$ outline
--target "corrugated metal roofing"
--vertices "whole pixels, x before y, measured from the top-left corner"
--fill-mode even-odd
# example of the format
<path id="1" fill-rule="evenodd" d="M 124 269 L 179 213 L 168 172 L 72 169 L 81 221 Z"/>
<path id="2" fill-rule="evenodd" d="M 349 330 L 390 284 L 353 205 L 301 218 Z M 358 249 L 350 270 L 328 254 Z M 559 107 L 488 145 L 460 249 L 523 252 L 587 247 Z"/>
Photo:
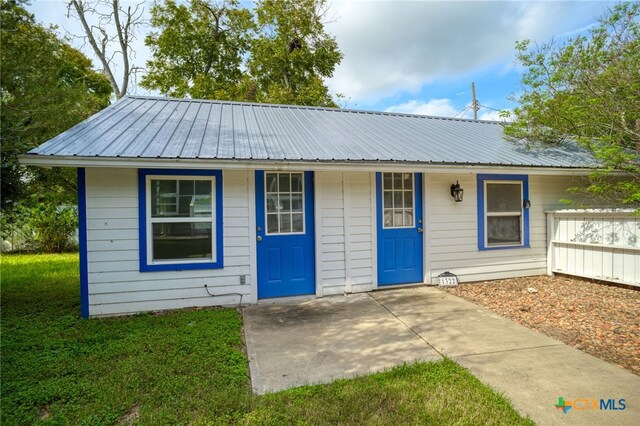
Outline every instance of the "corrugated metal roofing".
<path id="1" fill-rule="evenodd" d="M 505 141 L 500 123 L 413 115 L 311 107 L 130 96 L 122 99 L 28 153 L 33 155 L 123 158 L 193 159 L 303 161 L 346 161 L 363 162 L 386 161 L 452 164 L 531 166 L 572 168 L 593 166 L 594 161 L 586 151 L 572 145 L 541 150 L 528 150 L 523 145 Z"/>

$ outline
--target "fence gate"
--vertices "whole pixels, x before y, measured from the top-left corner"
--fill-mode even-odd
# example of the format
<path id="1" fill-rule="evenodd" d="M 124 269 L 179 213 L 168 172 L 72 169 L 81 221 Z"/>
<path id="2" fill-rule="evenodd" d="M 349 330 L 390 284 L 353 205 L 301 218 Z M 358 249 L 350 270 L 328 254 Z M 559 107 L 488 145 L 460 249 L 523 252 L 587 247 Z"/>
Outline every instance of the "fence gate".
<path id="1" fill-rule="evenodd" d="M 548 249 L 547 274 L 560 273 L 630 285 L 640 286 L 640 216 L 635 215 L 634 210 L 562 210 L 546 212 L 547 216 Z"/>

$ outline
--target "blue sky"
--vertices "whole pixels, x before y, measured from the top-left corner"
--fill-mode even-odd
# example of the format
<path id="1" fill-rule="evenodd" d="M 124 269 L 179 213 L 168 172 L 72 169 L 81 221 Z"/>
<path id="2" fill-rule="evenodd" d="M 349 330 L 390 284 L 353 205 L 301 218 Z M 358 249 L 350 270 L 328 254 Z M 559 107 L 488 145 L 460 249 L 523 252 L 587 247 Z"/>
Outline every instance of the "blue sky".
<path id="1" fill-rule="evenodd" d="M 477 98 L 484 107 L 478 112 L 481 119 L 497 119 L 495 109 L 508 109 L 514 106 L 506 97 L 519 90 L 520 70 L 514 63 L 514 48 L 516 40 L 529 39 L 542 43 L 554 38 L 559 41 L 587 30 L 614 3 L 598 1 L 406 1 L 332 0 L 328 14 L 327 31 L 335 36 L 344 58 L 327 84 L 332 92 L 344 94 L 343 106 L 356 109 L 405 112 L 452 117 L 465 109 L 471 101 L 470 83 L 475 81 Z M 29 8 L 40 22 L 58 25 L 60 34 L 81 34 L 80 25 L 72 18 L 67 18 L 66 2 L 62 0 L 35 0 Z M 150 54 L 143 43 L 144 33 L 151 28 L 145 27 L 135 45 L 137 56 L 135 62 L 142 65 Z M 88 47 L 76 40 L 72 43 L 93 57 Z M 140 88 L 134 88 L 134 94 L 149 94 Z M 122 0 L 125 5 L 137 2 Z"/>

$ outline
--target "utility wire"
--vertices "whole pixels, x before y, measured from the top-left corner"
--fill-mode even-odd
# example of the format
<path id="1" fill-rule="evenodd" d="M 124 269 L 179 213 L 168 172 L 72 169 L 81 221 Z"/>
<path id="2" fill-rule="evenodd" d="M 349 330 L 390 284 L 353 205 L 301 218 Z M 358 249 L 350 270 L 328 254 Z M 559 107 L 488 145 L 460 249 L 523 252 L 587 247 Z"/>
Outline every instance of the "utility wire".
<path id="1" fill-rule="evenodd" d="M 454 116 L 453 118 L 458 118 L 459 114 L 462 117 L 471 107 L 470 105 L 466 107 L 466 108 L 455 115 Z"/>

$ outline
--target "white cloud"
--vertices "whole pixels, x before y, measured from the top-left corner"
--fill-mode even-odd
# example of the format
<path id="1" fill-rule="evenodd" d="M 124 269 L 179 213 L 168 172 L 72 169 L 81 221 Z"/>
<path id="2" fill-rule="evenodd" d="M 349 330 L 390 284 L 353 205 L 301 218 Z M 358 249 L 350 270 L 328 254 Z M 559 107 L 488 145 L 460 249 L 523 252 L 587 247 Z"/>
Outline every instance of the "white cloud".
<path id="1" fill-rule="evenodd" d="M 513 62 L 515 41 L 527 38 L 541 40 L 550 39 L 553 34 L 562 34 L 569 28 L 583 27 L 602 11 L 602 2 L 504 2 L 466 1 L 462 2 L 428 1 L 397 2 L 379 1 L 334 0 L 329 16 L 335 17 L 334 21 L 327 25 L 327 30 L 335 35 L 344 58 L 329 83 L 331 90 L 362 101 L 375 101 L 402 91 L 415 94 L 426 83 L 454 78 L 493 64 L 509 64 Z"/>
<path id="2" fill-rule="evenodd" d="M 391 106 L 384 111 L 391 112 L 406 113 L 424 115 L 447 117 L 452 117 L 460 112 L 452 103 L 450 99 L 432 99 L 426 102 L 417 100 L 411 100 L 402 104 Z"/>
<path id="3" fill-rule="evenodd" d="M 487 111 L 479 114 L 478 117 L 480 120 L 499 121 L 504 121 L 504 119 L 500 116 L 500 112 L 498 111 Z"/>

